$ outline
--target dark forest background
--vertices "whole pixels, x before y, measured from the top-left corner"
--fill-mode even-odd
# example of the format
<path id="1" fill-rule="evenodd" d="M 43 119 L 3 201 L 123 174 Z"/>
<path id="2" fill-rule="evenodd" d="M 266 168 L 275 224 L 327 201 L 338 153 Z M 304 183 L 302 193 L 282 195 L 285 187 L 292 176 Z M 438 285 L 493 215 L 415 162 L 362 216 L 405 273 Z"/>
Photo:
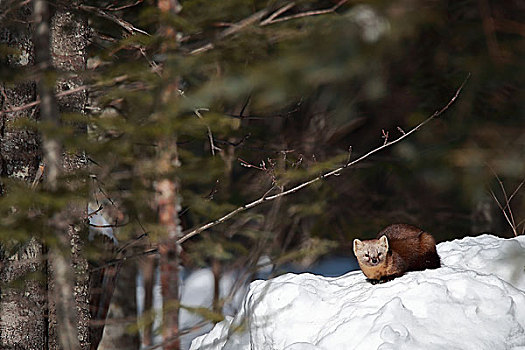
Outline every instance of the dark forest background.
<path id="1" fill-rule="evenodd" d="M 250 280 L 263 256 L 275 267 L 292 262 L 306 266 L 327 255 L 351 255 L 352 239 L 373 237 L 385 225 L 396 222 L 410 223 L 433 233 L 439 241 L 488 232 L 507 238 L 524 228 L 525 197 L 520 187 L 525 177 L 525 99 L 523 87 L 525 72 L 525 4 L 521 1 L 460 0 L 318 1 L 199 0 L 89 1 L 49 1 L 49 18 L 35 18 L 36 1 L 1 0 L 0 5 L 0 232 L 2 243 L 2 294 L 27 277 L 27 271 L 46 291 L 61 269 L 47 258 L 65 255 L 66 261 L 89 276 L 89 303 L 98 302 L 92 280 L 109 267 L 118 266 L 114 302 L 129 304 L 121 317 L 134 324 L 134 275 L 150 276 L 157 265 L 164 275 L 178 273 L 179 264 L 188 270 L 211 266 L 215 277 L 234 269 L 244 268 Z M 181 242 L 180 237 L 258 198 L 272 196 L 321 175 L 399 137 L 447 104 L 468 75 L 468 81 L 454 103 L 442 114 L 409 137 L 332 176 L 297 191 L 246 210 Z M 15 274 L 10 261 L 20 259 L 36 241 L 37 264 Z M 163 287 L 176 283 L 170 294 L 163 290 L 166 314 L 179 311 L 178 283 L 165 277 Z M 56 181 L 49 178 L 49 140 L 59 143 L 61 160 Z M 50 22 L 49 58 L 38 56 L 42 46 L 36 43 L 38 24 Z M 111 229 L 117 236 L 120 248 L 87 239 L 90 233 Z M 223 302 L 216 291 L 212 309 L 201 317 L 220 320 Z M 97 325 L 80 347 L 98 346 Z M 44 109 L 46 86 L 56 98 L 49 113 Z M 145 315 L 131 332 L 151 324 L 153 318 Z M 89 219 L 98 213 L 108 222 L 94 225 Z M 172 197 L 163 197 L 162 183 L 173 189 Z M 179 329 L 175 328 L 164 339 L 176 339 Z M 46 297 L 35 302 L 45 309 Z"/>

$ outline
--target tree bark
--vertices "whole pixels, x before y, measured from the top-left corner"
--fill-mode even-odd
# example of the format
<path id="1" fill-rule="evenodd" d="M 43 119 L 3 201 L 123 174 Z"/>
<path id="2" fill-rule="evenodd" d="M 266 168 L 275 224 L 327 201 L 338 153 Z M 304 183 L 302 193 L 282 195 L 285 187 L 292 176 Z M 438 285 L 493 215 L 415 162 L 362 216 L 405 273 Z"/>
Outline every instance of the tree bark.
<path id="1" fill-rule="evenodd" d="M 49 226 L 52 230 L 51 234 L 57 237 L 58 246 L 55 244 L 49 247 L 48 261 L 51 279 L 48 284 L 48 298 L 51 320 L 50 327 L 56 335 L 61 349 L 80 349 L 77 326 L 78 322 L 75 310 L 75 304 L 72 293 L 74 289 L 74 280 L 70 253 L 70 249 L 61 249 L 69 246 L 68 229 L 69 216 L 57 214 L 49 220 Z M 40 121 L 45 125 L 56 129 L 60 128 L 60 117 L 54 92 L 55 86 L 55 73 L 52 65 L 51 52 L 51 38 L 50 9 L 46 0 L 34 0 L 34 16 L 36 25 L 34 38 L 35 56 L 35 65 L 40 73 L 37 84 L 37 90 L 41 101 L 40 106 Z M 46 189 L 51 192 L 56 192 L 61 171 L 62 147 L 56 138 L 44 133 L 42 143 L 45 172 L 44 184 Z M 54 345 L 56 339 L 52 339 L 50 343 Z"/>
<path id="2" fill-rule="evenodd" d="M 89 285 L 88 264 L 82 253 L 83 243 L 79 233 L 84 230 L 82 218 L 86 217 L 86 208 L 76 205 L 69 205 L 62 217 L 63 222 L 68 224 L 64 227 L 59 227 L 56 234 L 63 238 L 63 244 L 71 254 L 67 256 L 71 276 L 68 280 L 68 289 L 71 294 L 75 307 L 70 309 L 76 311 L 67 315 L 71 323 L 74 319 L 76 329 L 72 332 L 77 338 L 74 348 L 89 349 L 90 345 L 89 328 L 90 330 Z M 59 5 L 51 19 L 51 52 L 53 67 L 59 72 L 81 72 L 86 69 L 87 51 L 89 30 L 86 18 L 75 12 L 81 1 L 75 0 L 65 5 Z M 84 90 L 79 92 L 58 98 L 57 102 L 59 113 L 84 113 L 87 100 L 87 94 Z M 61 154 L 60 172 L 72 173 L 86 166 L 85 156 L 80 151 L 74 154 L 67 151 Z M 76 88 L 84 84 L 79 74 L 56 80 L 55 94 Z M 78 123 L 75 127 L 78 134 L 86 133 L 86 126 Z M 58 313 L 59 321 L 64 321 Z"/>
<path id="3" fill-rule="evenodd" d="M 40 117 L 57 125 L 59 118 L 58 108 L 64 112 L 80 112 L 84 109 L 86 94 L 82 92 L 60 99 L 57 106 L 54 92 L 71 89 L 82 84 L 80 79 L 59 80 L 57 89 L 53 83 L 54 78 L 53 67 L 63 71 L 83 70 L 85 66 L 87 39 L 87 22 L 66 9 L 58 8 L 51 18 L 46 1 L 37 0 L 32 3 L 10 13 L 0 27 L 0 43 L 19 51 L 19 55 L 8 56 L 5 64 L 14 68 L 23 68 L 35 65 L 36 71 L 41 73 L 38 91 L 41 99 L 41 106 L 10 113 L 0 113 L 0 175 L 24 180 L 36 187 L 39 181 L 35 177 L 42 159 L 41 148 L 45 154 L 45 175 L 47 189 L 56 189 L 59 172 L 63 170 L 72 171 L 82 165 L 78 157 L 62 157 L 60 148 L 56 140 L 44 138 L 42 145 L 37 134 L 14 126 L 20 118 L 28 117 L 36 119 Z M 62 343 L 66 348 L 77 348 L 79 343 L 85 348 L 89 347 L 88 330 L 89 322 L 87 264 L 80 256 L 81 243 L 78 237 L 79 226 L 71 226 L 72 221 L 81 221 L 83 211 L 74 210 L 51 219 L 58 224 L 52 234 L 63 239 L 67 247 L 66 256 L 58 250 L 47 251 L 37 239 L 33 238 L 15 250 L 2 248 L 0 271 L 1 288 L 0 295 L 0 348 L 19 349 L 59 349 L 58 335 L 63 336 Z M 12 88 L 0 87 L 0 106 L 2 111 L 37 100 L 35 82 L 17 84 Z M 46 293 L 46 277 L 37 279 L 26 274 L 37 273 L 41 276 L 47 276 L 49 293 Z M 66 326 L 63 331 L 57 333 L 57 321 Z M 57 309 L 53 303 L 48 304 L 48 297 L 52 300 L 61 300 Z M 49 265 L 43 262 L 48 252 L 51 257 Z M 73 270 L 84 271 L 73 278 Z M 5 188 L 1 188 L 1 194 L 5 195 Z M 13 287 L 15 282 L 22 286 Z M 30 34 L 35 33 L 33 41 Z M 33 4 L 35 11 L 30 10 Z"/>
<path id="4" fill-rule="evenodd" d="M 158 162 L 159 178 L 156 184 L 157 201 L 156 201 L 159 218 L 159 224 L 165 229 L 166 237 L 159 245 L 159 260 L 163 305 L 163 318 L 162 331 L 166 350 L 180 350 L 179 320 L 180 300 L 180 275 L 179 271 L 181 247 L 177 241 L 182 235 L 179 218 L 180 206 L 180 194 L 179 183 L 175 175 L 175 170 L 180 164 L 177 147 L 176 136 L 166 136 L 159 146 L 159 158 Z M 165 39 L 162 44 L 161 51 L 165 51 L 178 45 L 175 29 L 171 27 L 161 26 L 158 33 Z M 177 0 L 158 0 L 157 5 L 161 12 L 172 14 L 178 14 L 182 8 Z M 163 92 L 164 101 L 179 97 L 177 80 L 168 83 Z"/>
<path id="5" fill-rule="evenodd" d="M 179 327 L 179 304 L 180 300 L 179 289 L 179 280 L 180 248 L 176 241 L 181 235 L 179 220 L 178 215 L 180 209 L 178 187 L 178 182 L 173 178 L 163 178 L 157 184 L 156 188 L 158 196 L 157 201 L 159 216 L 159 224 L 166 229 L 167 237 L 159 246 L 161 282 L 163 302 L 163 335 L 165 344 L 164 349 L 175 350 L 180 350 Z M 171 150 L 177 149 L 175 141 L 169 148 L 165 148 L 164 154 L 171 162 L 174 158 Z"/>
<path id="6" fill-rule="evenodd" d="M 45 274 L 45 265 L 43 261 L 43 247 L 36 239 L 29 239 L 16 249 L 12 249 L 5 246 L 0 247 L 0 349 L 45 349 L 47 345 L 47 308 L 45 286 L 41 278 L 34 278 Z M 22 111 L 0 115 L 0 176 L 15 178 L 31 183 L 35 175 L 41 158 L 38 137 L 36 133 L 16 127 L 16 122 L 23 117 L 35 118 L 35 108 Z M 31 5 L 24 5 L 17 13 L 13 21 L 5 20 L 0 24 L 0 43 L 19 51 L 19 55 L 9 55 L 1 64 L 16 69 L 32 65 L 34 61 L 34 52 L 31 37 Z M 11 87 L 0 85 L 0 109 L 4 110 L 11 107 L 25 104 L 34 100 L 36 95 L 35 84 L 30 82 L 23 82 Z M 1 195 L 5 195 L 5 188 L 1 188 Z M 32 274 L 33 278 L 28 278 L 28 274 Z"/>

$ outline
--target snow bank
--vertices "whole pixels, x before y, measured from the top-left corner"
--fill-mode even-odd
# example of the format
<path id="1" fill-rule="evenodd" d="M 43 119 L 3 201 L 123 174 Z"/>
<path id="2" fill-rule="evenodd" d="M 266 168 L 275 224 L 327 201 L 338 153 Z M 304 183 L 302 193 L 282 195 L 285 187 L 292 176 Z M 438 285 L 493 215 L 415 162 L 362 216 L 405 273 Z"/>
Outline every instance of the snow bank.
<path id="1" fill-rule="evenodd" d="M 361 271 L 354 271 L 340 277 L 330 278 L 307 274 L 287 274 L 271 280 L 253 282 L 238 314 L 219 323 L 207 334 L 195 339 L 190 349 L 231 350 L 284 349 L 288 350 L 351 349 L 462 349 L 506 349 L 525 350 L 525 236 L 511 239 L 503 239 L 487 235 L 438 244 L 438 249 L 443 265 L 440 269 L 409 273 L 388 283 L 374 285 L 367 283 Z"/>

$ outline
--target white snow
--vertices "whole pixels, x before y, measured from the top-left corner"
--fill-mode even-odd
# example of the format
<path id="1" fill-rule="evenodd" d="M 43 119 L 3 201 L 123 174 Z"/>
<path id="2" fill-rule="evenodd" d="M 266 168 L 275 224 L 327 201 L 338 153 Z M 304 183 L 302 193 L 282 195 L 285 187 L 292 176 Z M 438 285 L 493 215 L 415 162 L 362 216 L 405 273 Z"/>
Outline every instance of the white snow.
<path id="1" fill-rule="evenodd" d="M 253 281 L 236 317 L 229 317 L 217 324 L 209 333 L 194 339 L 190 349 L 229 350 L 285 349 L 289 350 L 386 349 L 456 349 L 467 350 L 500 349 L 525 350 L 525 236 L 505 240 L 488 234 L 439 244 L 438 251 L 442 261 L 442 268 L 409 273 L 390 282 L 374 285 L 367 282 L 361 271 L 354 271 L 340 277 L 325 277 L 309 274 L 286 274 L 269 281 Z"/>

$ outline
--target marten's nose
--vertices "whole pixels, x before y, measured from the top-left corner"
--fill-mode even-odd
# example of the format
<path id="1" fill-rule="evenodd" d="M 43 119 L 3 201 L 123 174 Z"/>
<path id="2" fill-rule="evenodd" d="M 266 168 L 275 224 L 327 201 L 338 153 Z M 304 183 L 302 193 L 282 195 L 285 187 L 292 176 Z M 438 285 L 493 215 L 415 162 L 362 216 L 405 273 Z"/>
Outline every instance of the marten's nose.
<path id="1" fill-rule="evenodd" d="M 373 264 L 374 262 L 374 264 L 377 263 L 378 259 L 376 258 L 371 258 Z"/>

